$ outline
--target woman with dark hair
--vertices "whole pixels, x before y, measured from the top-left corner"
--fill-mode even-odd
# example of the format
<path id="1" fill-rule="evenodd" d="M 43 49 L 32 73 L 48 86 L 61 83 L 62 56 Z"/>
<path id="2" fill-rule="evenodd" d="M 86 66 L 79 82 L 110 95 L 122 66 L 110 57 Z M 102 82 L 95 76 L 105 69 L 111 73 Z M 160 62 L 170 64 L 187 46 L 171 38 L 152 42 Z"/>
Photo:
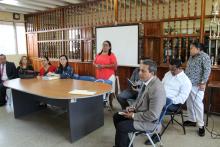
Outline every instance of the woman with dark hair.
<path id="1" fill-rule="evenodd" d="M 28 60 L 27 56 L 22 56 L 19 62 L 19 66 L 17 68 L 17 73 L 19 78 L 21 75 L 28 74 L 33 74 L 34 72 L 33 66 L 31 65 L 29 60 Z"/>
<path id="2" fill-rule="evenodd" d="M 96 78 L 99 79 L 110 80 L 111 76 L 115 76 L 115 72 L 117 68 L 117 61 L 115 56 L 111 51 L 111 45 L 110 41 L 104 41 L 103 43 L 103 47 L 101 52 L 96 56 L 94 61 L 93 63 L 96 69 Z"/>
<path id="3" fill-rule="evenodd" d="M 60 74 L 60 78 L 63 79 L 69 78 L 73 78 L 73 69 L 68 63 L 68 59 L 66 55 L 61 55 L 59 58 L 59 66 L 56 71 L 56 74 Z"/>
<path id="4" fill-rule="evenodd" d="M 44 56 L 41 61 L 42 63 L 43 68 L 42 66 L 39 72 L 40 77 L 41 76 L 45 76 L 49 73 L 54 73 L 56 71 L 56 67 L 55 67 L 52 65 L 51 64 L 47 56 Z"/>
<path id="5" fill-rule="evenodd" d="M 94 61 L 93 63 L 96 69 L 96 78 L 99 79 L 109 80 L 112 81 L 112 91 L 114 94 L 115 90 L 115 72 L 117 68 L 117 60 L 114 54 L 114 53 L 111 52 L 111 45 L 110 41 L 107 40 L 103 42 L 103 44 L 102 51 L 96 56 Z M 111 102 L 113 98 L 111 94 L 110 97 L 110 102 L 111 108 L 112 106 Z"/>

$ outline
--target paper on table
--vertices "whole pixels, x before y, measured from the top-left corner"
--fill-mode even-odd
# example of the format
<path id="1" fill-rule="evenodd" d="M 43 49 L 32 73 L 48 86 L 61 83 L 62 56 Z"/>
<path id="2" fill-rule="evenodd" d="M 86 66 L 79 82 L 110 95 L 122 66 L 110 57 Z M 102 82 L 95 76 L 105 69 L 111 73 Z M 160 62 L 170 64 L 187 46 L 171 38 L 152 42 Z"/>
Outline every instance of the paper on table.
<path id="1" fill-rule="evenodd" d="M 97 93 L 93 91 L 83 90 L 79 90 L 75 89 L 69 92 L 71 94 L 86 95 L 93 95 Z"/>
<path id="2" fill-rule="evenodd" d="M 60 78 L 57 76 L 43 76 L 42 79 L 45 80 L 55 80 Z"/>

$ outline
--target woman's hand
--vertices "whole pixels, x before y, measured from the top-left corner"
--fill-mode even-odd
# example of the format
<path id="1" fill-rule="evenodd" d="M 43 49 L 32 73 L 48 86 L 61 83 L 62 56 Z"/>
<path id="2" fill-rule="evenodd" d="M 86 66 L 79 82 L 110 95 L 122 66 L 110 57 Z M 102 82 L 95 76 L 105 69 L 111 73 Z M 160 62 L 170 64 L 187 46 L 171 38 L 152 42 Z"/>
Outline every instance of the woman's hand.
<path id="1" fill-rule="evenodd" d="M 99 64 L 94 65 L 97 66 L 95 67 L 99 69 L 103 68 L 103 65 Z"/>

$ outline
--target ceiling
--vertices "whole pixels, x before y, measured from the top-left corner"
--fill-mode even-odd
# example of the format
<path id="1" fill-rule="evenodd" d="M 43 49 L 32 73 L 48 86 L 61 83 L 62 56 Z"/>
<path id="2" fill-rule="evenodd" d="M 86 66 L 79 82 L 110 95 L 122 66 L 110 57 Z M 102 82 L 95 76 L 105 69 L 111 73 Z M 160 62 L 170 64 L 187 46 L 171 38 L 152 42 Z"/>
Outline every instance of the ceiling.
<path id="1" fill-rule="evenodd" d="M 42 11 L 45 11 L 59 7 L 68 5 L 73 4 L 84 3 L 94 1 L 96 0 L 0 0 L 0 11 L 6 12 L 10 12 L 24 14 L 34 13 Z"/>

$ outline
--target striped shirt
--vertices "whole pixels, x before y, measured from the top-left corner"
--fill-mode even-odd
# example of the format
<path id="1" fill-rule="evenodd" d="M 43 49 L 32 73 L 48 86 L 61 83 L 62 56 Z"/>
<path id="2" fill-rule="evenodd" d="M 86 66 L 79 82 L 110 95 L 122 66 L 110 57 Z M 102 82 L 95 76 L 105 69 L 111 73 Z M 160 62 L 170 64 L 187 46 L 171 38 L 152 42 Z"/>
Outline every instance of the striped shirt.
<path id="1" fill-rule="evenodd" d="M 211 61 L 209 56 L 205 52 L 201 51 L 196 55 L 192 57 L 191 55 L 188 61 L 187 66 L 185 72 L 187 76 L 188 76 L 191 81 L 193 86 L 196 86 L 201 83 L 206 83 L 208 80 L 211 70 Z"/>

